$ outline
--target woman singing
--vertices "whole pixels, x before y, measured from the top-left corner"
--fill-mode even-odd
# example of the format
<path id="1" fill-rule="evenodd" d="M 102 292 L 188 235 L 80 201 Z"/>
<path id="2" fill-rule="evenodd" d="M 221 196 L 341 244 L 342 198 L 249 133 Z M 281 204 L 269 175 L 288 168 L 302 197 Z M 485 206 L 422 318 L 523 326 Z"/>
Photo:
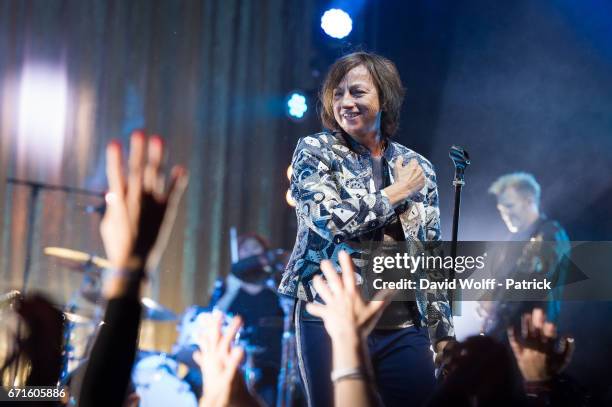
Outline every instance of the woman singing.
<path id="1" fill-rule="evenodd" d="M 321 120 L 327 131 L 300 139 L 293 156 L 292 165 L 291 193 L 296 202 L 298 225 L 297 240 L 279 288 L 280 293 L 297 298 L 295 312 L 296 334 L 300 371 L 310 407 L 332 406 L 331 355 L 330 340 L 321 321 L 306 312 L 304 303 L 319 299 L 311 284 L 313 276 L 320 273 L 320 262 L 326 258 L 337 264 L 339 251 L 344 250 L 354 257 L 359 271 L 359 244 L 368 241 L 423 241 L 440 239 L 438 199 L 435 174 L 431 163 L 419 154 L 391 139 L 398 129 L 403 92 L 401 81 L 395 65 L 387 59 L 371 53 L 357 52 L 342 57 L 331 66 L 320 92 Z M 450 308 L 445 293 L 417 293 L 415 302 L 393 302 L 385 311 L 367 341 L 376 383 L 380 397 L 386 406 L 422 405 L 434 387 L 434 369 L 431 343 L 438 353 L 454 335 Z"/>

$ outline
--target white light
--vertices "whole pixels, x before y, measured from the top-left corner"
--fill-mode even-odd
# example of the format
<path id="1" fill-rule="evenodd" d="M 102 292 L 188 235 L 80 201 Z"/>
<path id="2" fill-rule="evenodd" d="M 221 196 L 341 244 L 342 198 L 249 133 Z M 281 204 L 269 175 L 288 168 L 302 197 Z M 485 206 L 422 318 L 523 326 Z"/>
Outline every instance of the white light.
<path id="1" fill-rule="evenodd" d="M 324 13 L 321 19 L 321 26 L 326 34 L 334 38 L 340 39 L 345 37 L 352 31 L 352 20 L 348 13 L 340 9 L 330 9 Z"/>
<path id="2" fill-rule="evenodd" d="M 40 65 L 26 65 L 22 72 L 19 97 L 18 150 L 20 155 L 30 163 L 43 167 L 56 166 L 61 162 L 64 142 L 67 96 L 67 81 L 65 71 Z"/>
<path id="3" fill-rule="evenodd" d="M 296 202 L 292 196 L 290 190 L 287 190 L 285 198 L 286 198 L 286 201 L 289 206 L 294 207 L 296 206 Z"/>
<path id="4" fill-rule="evenodd" d="M 287 175 L 288 180 L 292 180 L 291 179 L 293 173 L 293 170 L 292 165 L 289 165 L 286 172 L 286 177 Z"/>
<path id="5" fill-rule="evenodd" d="M 306 102 L 306 97 L 298 93 L 293 93 L 290 97 L 287 103 L 289 110 L 289 116 L 300 119 L 303 117 L 308 108 Z"/>

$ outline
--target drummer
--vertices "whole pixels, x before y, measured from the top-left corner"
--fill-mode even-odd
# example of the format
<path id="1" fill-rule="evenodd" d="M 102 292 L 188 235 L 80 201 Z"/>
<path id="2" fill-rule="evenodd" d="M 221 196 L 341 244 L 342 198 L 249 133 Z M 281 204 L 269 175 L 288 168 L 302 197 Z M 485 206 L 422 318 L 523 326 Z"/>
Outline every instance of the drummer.
<path id="1" fill-rule="evenodd" d="M 243 320 L 243 328 L 239 338 L 246 341 L 245 352 L 248 358 L 252 356 L 257 377 L 253 380 L 254 391 L 269 405 L 275 405 L 276 385 L 281 363 L 281 349 L 283 312 L 276 292 L 275 275 L 278 252 L 270 250 L 268 242 L 259 234 L 249 233 L 238 236 L 238 262 L 234 263 L 230 272 L 225 279 L 218 279 L 208 307 L 190 307 L 179 328 L 179 340 L 175 349 L 175 355 L 178 360 L 186 364 L 191 368 L 185 378 L 199 398 L 201 390 L 201 378 L 199 369 L 191 357 L 196 348 L 195 344 L 197 321 L 202 314 L 210 311 L 214 308 L 227 314 L 240 315 Z"/>

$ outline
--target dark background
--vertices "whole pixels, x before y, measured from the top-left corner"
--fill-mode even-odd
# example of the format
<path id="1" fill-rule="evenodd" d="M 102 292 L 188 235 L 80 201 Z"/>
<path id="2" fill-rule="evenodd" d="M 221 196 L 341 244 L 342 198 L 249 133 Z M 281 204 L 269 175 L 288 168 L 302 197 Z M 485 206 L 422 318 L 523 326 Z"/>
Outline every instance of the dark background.
<path id="1" fill-rule="evenodd" d="M 506 233 L 487 188 L 500 174 L 520 170 L 533 173 L 542 185 L 542 210 L 565 225 L 572 240 L 612 240 L 612 221 L 608 213 L 612 199 L 612 5 L 597 0 L 431 1 L 205 1 L 0 0 L 0 128 L 1 178 L 11 176 L 104 191 L 104 145 L 111 137 L 126 140 L 131 130 L 141 127 L 166 136 L 173 162 L 187 163 L 191 172 L 190 186 L 160 271 L 154 277 L 150 295 L 178 312 L 191 303 L 205 304 L 215 277 L 227 273 L 229 258 L 229 226 L 236 226 L 239 232 L 255 231 L 269 238 L 275 247 L 291 248 L 295 238 L 295 214 L 284 200 L 288 184 L 285 173 L 298 138 L 321 129 L 316 113 L 314 97 L 329 64 L 343 53 L 360 49 L 380 53 L 397 63 L 407 92 L 397 140 L 430 158 L 438 172 L 444 238 L 450 238 L 453 169 L 447 153 L 453 143 L 468 149 L 473 163 L 468 169 L 463 197 L 460 238 L 471 240 L 496 240 Z M 102 254 L 95 216 L 85 214 L 81 207 L 99 200 L 43 192 L 34 211 L 36 219 L 29 287 L 49 291 L 60 303 L 68 300 L 80 277 L 41 255 L 43 246 L 53 245 Z M 45 63 L 65 69 L 68 81 L 68 109 L 61 164 L 51 169 L 29 156 L 17 154 L 19 77 L 25 65 Z M 3 214 L 0 276 L 3 290 L 22 286 L 27 218 L 27 189 L 0 184 L 0 208 Z M 329 39 L 319 27 L 321 12 L 333 5 L 342 6 L 353 15 L 354 31 L 344 40 Z M 309 109 L 303 122 L 288 120 L 284 110 L 286 94 L 297 89 L 309 95 Z M 142 334 L 152 347 L 166 347 L 173 341 L 173 326 Z"/>

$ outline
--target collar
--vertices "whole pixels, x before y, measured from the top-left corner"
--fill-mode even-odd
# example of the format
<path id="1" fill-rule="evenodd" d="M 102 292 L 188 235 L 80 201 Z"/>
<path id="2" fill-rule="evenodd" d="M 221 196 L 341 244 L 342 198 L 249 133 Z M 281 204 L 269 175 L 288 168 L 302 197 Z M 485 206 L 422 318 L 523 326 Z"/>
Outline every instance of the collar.
<path id="1" fill-rule="evenodd" d="M 340 137 L 339 138 L 344 140 L 346 145 L 354 152 L 359 155 L 366 156 L 370 157 L 371 153 L 370 150 L 355 140 L 349 135 L 343 131 L 336 130 L 331 133 Z M 384 145 L 383 156 L 389 163 L 394 155 L 394 143 L 388 138 L 390 137 L 385 137 L 383 141 Z"/>

